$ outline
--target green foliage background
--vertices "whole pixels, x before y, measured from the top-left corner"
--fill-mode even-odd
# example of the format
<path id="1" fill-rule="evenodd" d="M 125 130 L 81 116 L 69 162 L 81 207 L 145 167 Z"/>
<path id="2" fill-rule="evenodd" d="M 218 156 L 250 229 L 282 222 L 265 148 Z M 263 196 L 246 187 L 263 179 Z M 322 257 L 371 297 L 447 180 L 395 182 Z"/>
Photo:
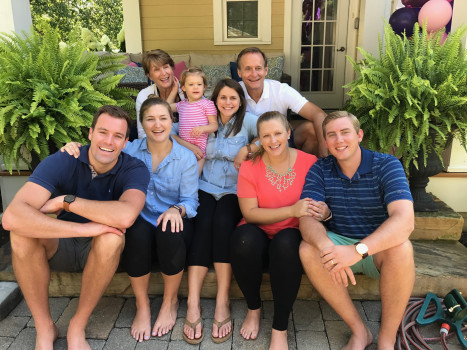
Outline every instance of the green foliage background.
<path id="1" fill-rule="evenodd" d="M 33 25 L 36 31 L 41 31 L 44 23 L 49 23 L 52 27 L 58 29 L 61 41 L 68 41 L 73 30 L 77 27 L 87 28 L 100 37 L 105 33 L 113 43 L 117 42 L 117 34 L 121 30 L 123 23 L 123 19 L 122 0 L 56 0 L 52 1 L 48 0 L 30 0 Z"/>
<path id="2" fill-rule="evenodd" d="M 380 38 L 378 58 L 360 48 L 363 58 L 358 64 L 349 57 L 358 78 L 345 86 L 350 89 L 348 93 L 350 99 L 346 106 L 347 110 L 358 117 L 365 133 L 363 143 L 371 149 L 383 152 L 390 152 L 395 145 L 395 155 L 402 158 L 402 162 L 407 172 L 412 161 L 417 168 L 417 157 L 421 151 L 425 165 L 428 152 L 434 151 L 439 157 L 452 137 L 457 137 L 466 150 L 467 118 L 467 51 L 461 46 L 461 39 L 467 34 L 467 26 L 462 27 L 450 33 L 446 41 L 441 45 L 441 31 L 429 37 L 426 28 L 420 28 L 416 22 L 413 37 L 398 36 L 387 23 L 384 32 L 384 46 Z"/>
<path id="3" fill-rule="evenodd" d="M 96 110 L 104 104 L 119 105 L 134 115 L 136 90 L 132 89 L 117 87 L 123 75 L 114 75 L 115 71 L 124 67 L 121 63 L 123 55 L 98 55 L 87 51 L 77 32 L 73 33 L 68 45 L 60 47 L 58 30 L 45 26 L 41 33 L 33 32 L 27 37 L 25 33 L 19 34 L 0 34 L 0 155 L 11 173 L 13 163 L 18 167 L 19 160 L 23 160 L 31 167 L 32 160 L 41 160 L 50 154 L 50 146 L 61 147 L 64 143 L 72 141 L 86 142 L 89 128 Z"/>

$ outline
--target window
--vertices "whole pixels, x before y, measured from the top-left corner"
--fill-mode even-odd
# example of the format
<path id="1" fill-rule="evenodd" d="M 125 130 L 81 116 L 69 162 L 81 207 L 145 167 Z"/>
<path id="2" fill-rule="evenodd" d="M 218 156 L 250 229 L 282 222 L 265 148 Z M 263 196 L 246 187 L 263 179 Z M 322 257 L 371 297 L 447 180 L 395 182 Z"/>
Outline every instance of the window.
<path id="1" fill-rule="evenodd" d="M 214 34 L 214 45 L 228 45 L 237 44 L 241 45 L 248 44 L 271 44 L 271 0 L 250 0 L 246 1 L 240 0 L 213 0 Z"/>

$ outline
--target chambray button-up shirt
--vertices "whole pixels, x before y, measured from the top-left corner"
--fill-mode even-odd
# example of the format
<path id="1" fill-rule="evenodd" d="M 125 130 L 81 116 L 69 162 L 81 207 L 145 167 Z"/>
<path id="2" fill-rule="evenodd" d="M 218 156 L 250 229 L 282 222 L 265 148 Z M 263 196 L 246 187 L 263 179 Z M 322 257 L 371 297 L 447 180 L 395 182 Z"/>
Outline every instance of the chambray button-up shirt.
<path id="1" fill-rule="evenodd" d="M 196 210 L 198 206 L 198 167 L 196 158 L 192 152 L 179 144 L 171 138 L 173 146 L 171 151 L 159 165 L 155 172 L 152 171 L 152 158 L 147 146 L 146 138 L 129 141 L 126 147 L 123 151 L 143 161 L 147 167 L 151 175 L 150 181 L 148 187 L 145 205 L 140 215 L 147 221 L 156 226 L 156 219 L 171 206 L 175 204 L 185 207 L 187 217 L 191 218 L 196 216 Z"/>
<path id="2" fill-rule="evenodd" d="M 216 135 L 214 132 L 209 135 L 206 151 L 206 161 L 199 182 L 199 188 L 204 191 L 214 196 L 217 200 L 227 194 L 237 194 L 237 188 L 238 171 L 234 166 L 234 160 L 239 150 L 257 136 L 256 127 L 257 116 L 247 112 L 244 118 L 241 130 L 234 137 L 232 133 L 227 137 L 225 136 L 229 129 L 232 127 L 236 117 L 233 117 L 225 126 L 219 121 L 219 127 Z"/>

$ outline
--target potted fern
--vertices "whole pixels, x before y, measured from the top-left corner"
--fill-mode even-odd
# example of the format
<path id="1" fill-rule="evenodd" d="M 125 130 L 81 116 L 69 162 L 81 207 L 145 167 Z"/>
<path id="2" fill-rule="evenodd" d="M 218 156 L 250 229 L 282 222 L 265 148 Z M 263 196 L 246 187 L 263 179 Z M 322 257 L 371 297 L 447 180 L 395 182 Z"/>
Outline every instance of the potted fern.
<path id="1" fill-rule="evenodd" d="M 384 32 L 384 47 L 380 38 L 378 58 L 359 48 L 364 58 L 358 63 L 349 58 L 357 75 L 357 79 L 346 85 L 350 98 L 346 106 L 347 110 L 359 117 L 365 134 L 364 142 L 368 148 L 382 152 L 393 152 L 401 161 L 411 181 L 416 171 L 427 166 L 427 158 L 433 158 L 442 164 L 441 153 L 454 137 L 458 137 L 466 152 L 467 108 L 467 53 L 461 44 L 461 40 L 467 32 L 467 27 L 462 27 L 451 33 L 443 44 L 441 44 L 442 32 L 430 35 L 416 23 L 413 36 L 409 38 L 397 35 L 387 23 Z M 424 185 L 410 183 L 417 211 L 436 210 L 429 202 L 433 200 L 424 192 L 428 181 L 427 176 Z M 441 165 L 437 172 L 442 170 Z"/>
<path id="2" fill-rule="evenodd" d="M 0 34 L 0 156 L 6 169 L 11 174 L 15 165 L 18 170 L 20 162 L 30 169 L 41 160 L 50 154 L 50 150 L 72 140 L 85 142 L 94 112 L 103 104 L 116 104 L 131 112 L 135 110 L 133 97 L 137 94 L 133 89 L 116 87 L 123 75 L 114 75 L 115 71 L 123 67 L 121 55 L 100 56 L 87 52 L 83 43 L 76 32 L 68 44 L 60 43 L 58 31 L 47 25 L 41 28 L 41 33 L 33 31 L 29 36 L 17 34 Z"/>

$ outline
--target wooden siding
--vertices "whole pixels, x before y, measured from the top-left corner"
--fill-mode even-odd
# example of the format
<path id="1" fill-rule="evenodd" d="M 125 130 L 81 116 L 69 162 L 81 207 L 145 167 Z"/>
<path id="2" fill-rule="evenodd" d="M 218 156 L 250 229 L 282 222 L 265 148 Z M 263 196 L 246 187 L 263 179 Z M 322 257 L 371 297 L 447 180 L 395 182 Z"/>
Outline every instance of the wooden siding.
<path id="1" fill-rule="evenodd" d="M 143 47 L 144 51 L 160 48 L 171 54 L 180 54 L 193 52 L 208 54 L 238 53 L 241 49 L 251 45 L 214 45 L 213 20 L 213 2 L 221 0 L 170 0 L 140 0 L 140 7 Z M 272 14 L 271 23 L 271 45 L 257 45 L 266 52 L 282 52 L 284 40 L 284 0 L 271 0 L 271 10 Z"/>

